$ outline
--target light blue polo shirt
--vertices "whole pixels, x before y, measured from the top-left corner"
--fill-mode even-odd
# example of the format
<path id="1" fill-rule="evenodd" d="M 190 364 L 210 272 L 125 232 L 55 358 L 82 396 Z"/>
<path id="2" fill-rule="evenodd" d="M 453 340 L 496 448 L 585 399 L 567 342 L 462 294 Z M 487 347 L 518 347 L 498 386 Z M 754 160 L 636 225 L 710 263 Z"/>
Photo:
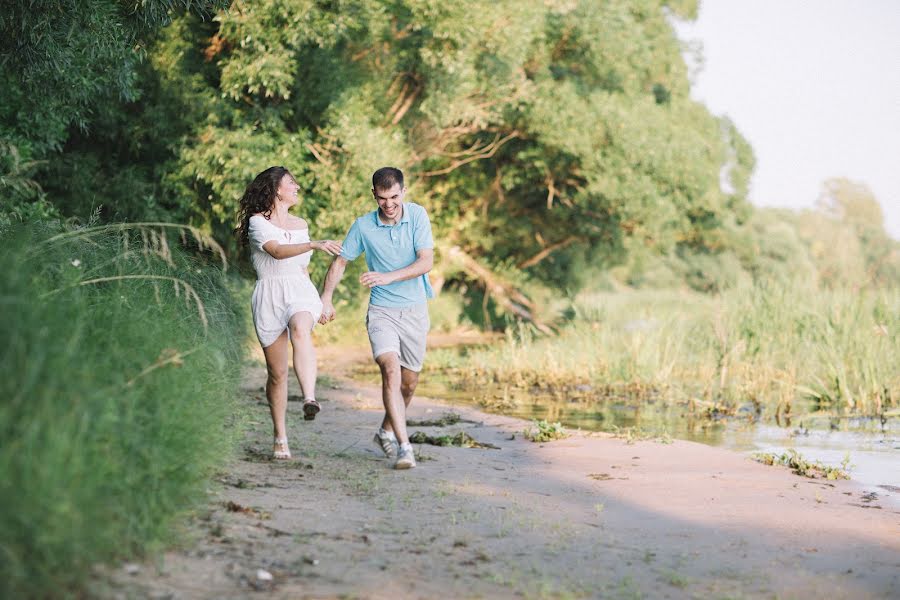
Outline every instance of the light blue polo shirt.
<path id="1" fill-rule="evenodd" d="M 342 257 L 349 261 L 354 260 L 364 252 L 368 270 L 382 273 L 391 272 L 408 266 L 416 260 L 418 250 L 434 248 L 430 221 L 424 207 L 411 202 L 404 202 L 401 219 L 395 226 L 382 223 L 376 210 L 356 219 L 343 242 Z M 427 274 L 419 277 L 372 288 L 370 294 L 370 304 L 375 306 L 403 308 L 424 303 L 434 295 Z"/>

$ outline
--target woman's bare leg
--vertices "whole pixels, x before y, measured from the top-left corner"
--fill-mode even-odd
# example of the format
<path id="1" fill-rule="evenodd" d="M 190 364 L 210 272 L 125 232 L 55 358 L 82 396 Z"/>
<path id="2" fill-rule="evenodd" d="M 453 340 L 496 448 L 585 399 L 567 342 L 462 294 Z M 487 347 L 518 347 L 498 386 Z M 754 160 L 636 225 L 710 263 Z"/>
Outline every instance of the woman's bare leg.
<path id="1" fill-rule="evenodd" d="M 293 366 L 305 401 L 316 400 L 317 361 L 312 339 L 313 318 L 311 313 L 305 311 L 296 313 L 291 318 L 289 324 L 293 349 Z"/>
<path id="2" fill-rule="evenodd" d="M 272 419 L 275 439 L 283 439 L 287 437 L 286 428 L 287 388 L 288 357 L 287 351 L 287 331 L 284 331 L 274 343 L 262 349 L 265 356 L 268 375 L 266 385 L 266 393 Z"/>

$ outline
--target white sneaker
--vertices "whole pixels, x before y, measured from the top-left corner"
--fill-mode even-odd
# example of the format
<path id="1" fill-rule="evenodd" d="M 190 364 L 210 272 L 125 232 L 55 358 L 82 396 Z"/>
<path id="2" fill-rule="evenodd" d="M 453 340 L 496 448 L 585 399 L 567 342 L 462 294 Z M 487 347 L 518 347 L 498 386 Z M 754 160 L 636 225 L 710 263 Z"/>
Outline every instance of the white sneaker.
<path id="1" fill-rule="evenodd" d="M 373 441 L 384 453 L 386 457 L 391 458 L 397 457 L 399 448 L 399 444 L 394 433 L 385 431 L 383 428 L 379 428 L 374 437 Z"/>
<path id="2" fill-rule="evenodd" d="M 397 459 L 394 465 L 394 469 L 399 469 L 397 470 L 415 468 L 416 463 L 412 445 L 407 443 L 400 445 Z"/>

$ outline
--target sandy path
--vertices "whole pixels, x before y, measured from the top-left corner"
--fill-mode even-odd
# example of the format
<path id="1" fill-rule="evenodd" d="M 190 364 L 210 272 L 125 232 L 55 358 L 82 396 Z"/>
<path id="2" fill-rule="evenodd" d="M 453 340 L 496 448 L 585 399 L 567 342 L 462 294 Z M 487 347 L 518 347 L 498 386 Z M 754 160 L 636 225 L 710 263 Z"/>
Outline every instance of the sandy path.
<path id="1" fill-rule="evenodd" d="M 668 598 L 895 598 L 900 597 L 900 503 L 887 492 L 873 499 L 852 482 L 825 482 L 793 476 L 787 469 L 761 465 L 735 453 L 688 442 L 628 442 L 607 436 L 580 435 L 541 445 L 522 439 L 523 421 L 455 407 L 467 421 L 444 429 L 444 433 L 465 430 L 478 440 L 499 445 L 501 450 L 419 447 L 419 468 L 395 473 L 370 441 L 381 412 L 378 388 L 340 380 L 337 389 L 322 389 L 323 410 L 314 422 L 303 422 L 299 402 L 289 404 L 289 425 L 295 461 L 270 462 L 270 428 L 266 406 L 258 404 L 265 371 L 261 365 L 248 371 L 243 388 L 254 427 L 233 465 L 221 477 L 207 513 L 193 520 L 182 547 L 129 575 L 119 573 L 110 596 L 165 598 L 499 598 L 511 597 Z M 438 417 L 448 408 L 437 400 L 416 398 L 409 418 Z M 348 364 L 325 350 L 321 370 L 335 378 Z M 256 578 L 260 568 L 274 576 L 270 583 Z M 246 512 L 228 511 L 228 502 L 247 508 Z M 438 428 L 411 427 L 411 431 L 441 432 Z"/>

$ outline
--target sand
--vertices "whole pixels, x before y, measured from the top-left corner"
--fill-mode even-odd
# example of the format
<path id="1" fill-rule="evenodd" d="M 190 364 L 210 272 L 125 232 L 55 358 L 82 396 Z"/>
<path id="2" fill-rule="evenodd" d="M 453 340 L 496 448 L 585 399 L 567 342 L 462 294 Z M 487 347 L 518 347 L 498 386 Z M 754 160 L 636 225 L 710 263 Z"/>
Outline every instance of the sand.
<path id="1" fill-rule="evenodd" d="M 233 463 L 212 482 L 209 508 L 190 519 L 178 547 L 147 563 L 121 566 L 98 595 L 111 597 L 192 598 L 900 598 L 900 501 L 889 489 L 874 495 L 854 482 L 814 480 L 795 475 L 786 468 L 762 465 L 738 453 L 690 442 L 639 441 L 575 432 L 565 439 L 539 444 L 525 440 L 521 432 L 529 423 L 464 407 L 452 407 L 465 421 L 448 427 L 410 427 L 430 434 L 466 432 L 479 441 L 498 445 L 500 449 L 418 446 L 419 466 L 411 471 L 394 471 L 371 440 L 382 414 L 378 380 L 365 385 L 347 379 L 347 355 L 323 349 L 320 369 L 338 384 L 319 393 L 324 408 L 314 422 L 303 422 L 299 402 L 289 402 L 289 430 L 294 460 L 270 461 L 271 427 L 261 388 L 266 375 L 262 363 L 248 369 L 241 391 L 252 426 Z M 437 418 L 452 408 L 436 398 L 415 398 L 409 419 Z"/>

